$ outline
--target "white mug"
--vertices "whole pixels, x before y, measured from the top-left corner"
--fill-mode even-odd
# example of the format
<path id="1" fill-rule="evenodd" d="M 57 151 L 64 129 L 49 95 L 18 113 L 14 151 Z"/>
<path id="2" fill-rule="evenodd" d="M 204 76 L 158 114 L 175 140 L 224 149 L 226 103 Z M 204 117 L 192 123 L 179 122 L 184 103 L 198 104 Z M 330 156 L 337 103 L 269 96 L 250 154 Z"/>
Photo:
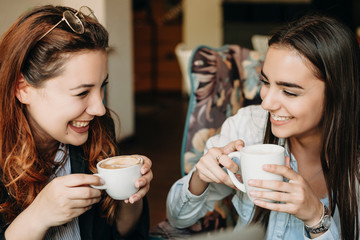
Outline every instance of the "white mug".
<path id="1" fill-rule="evenodd" d="M 107 158 L 97 163 L 97 167 L 98 173 L 94 174 L 100 177 L 105 181 L 104 185 L 98 186 L 91 185 L 93 188 L 105 190 L 110 197 L 116 200 L 123 200 L 127 199 L 139 190 L 135 186 L 135 181 L 139 179 L 142 175 L 141 174 L 140 169 L 143 164 L 143 159 L 139 157 L 133 156 L 117 156 L 115 157 Z"/>
<path id="2" fill-rule="evenodd" d="M 228 156 L 235 162 L 239 165 L 239 172 L 236 173 L 241 173 L 242 178 L 244 183 L 241 183 L 236 177 L 234 173 L 227 169 L 229 175 L 231 180 L 237 188 L 243 192 L 247 193 L 251 201 L 255 201 L 253 197 L 250 197 L 249 192 L 252 190 L 271 191 L 267 189 L 261 189 L 249 186 L 247 183 L 249 179 L 272 180 L 279 181 L 283 181 L 283 176 L 264 171 L 262 167 L 265 164 L 270 164 L 285 165 L 285 151 L 284 147 L 278 145 L 272 144 L 257 144 L 255 145 L 247 146 L 243 148 L 239 151 L 230 153 Z"/>

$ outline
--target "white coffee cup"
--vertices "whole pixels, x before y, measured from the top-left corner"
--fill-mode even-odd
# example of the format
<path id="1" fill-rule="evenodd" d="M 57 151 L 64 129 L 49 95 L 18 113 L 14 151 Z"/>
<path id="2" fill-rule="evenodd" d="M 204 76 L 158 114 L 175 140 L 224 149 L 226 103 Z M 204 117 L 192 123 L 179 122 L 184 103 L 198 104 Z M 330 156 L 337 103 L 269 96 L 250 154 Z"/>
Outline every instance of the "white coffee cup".
<path id="1" fill-rule="evenodd" d="M 243 180 L 243 184 L 237 179 L 234 173 L 227 169 L 229 175 L 231 180 L 237 188 L 243 192 L 247 193 L 250 199 L 254 202 L 254 197 L 250 197 L 249 193 L 251 190 L 266 191 L 271 191 L 267 189 L 262 189 L 248 186 L 248 180 L 253 179 L 268 180 L 283 181 L 283 176 L 264 171 L 262 166 L 265 164 L 270 164 L 285 165 L 285 151 L 284 147 L 278 145 L 272 144 L 257 144 L 255 145 L 247 146 L 243 148 L 239 151 L 230 153 L 228 156 L 235 162 L 239 165 L 239 169 L 238 174 L 241 174 Z"/>
<path id="2" fill-rule="evenodd" d="M 104 180 L 104 185 L 98 186 L 91 185 L 91 187 L 105 190 L 110 197 L 116 200 L 123 200 L 127 199 L 139 190 L 135 186 L 135 181 L 141 177 L 140 169 L 143 164 L 143 160 L 141 157 L 126 155 L 124 156 L 117 156 L 105 159 L 97 163 L 98 174 L 93 174 L 98 176 Z"/>

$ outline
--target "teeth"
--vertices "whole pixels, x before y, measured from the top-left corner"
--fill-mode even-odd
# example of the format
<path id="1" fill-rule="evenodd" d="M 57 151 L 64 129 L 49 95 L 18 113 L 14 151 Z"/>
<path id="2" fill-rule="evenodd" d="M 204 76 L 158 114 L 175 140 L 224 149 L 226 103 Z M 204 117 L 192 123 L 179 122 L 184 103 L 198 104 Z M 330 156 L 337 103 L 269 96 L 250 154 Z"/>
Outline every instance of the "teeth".
<path id="1" fill-rule="evenodd" d="M 292 119 L 292 117 L 289 117 L 277 116 L 273 114 L 271 114 L 271 116 L 274 120 L 279 121 L 284 121 Z"/>
<path id="2" fill-rule="evenodd" d="M 88 121 L 82 122 L 84 121 L 71 121 L 71 125 L 76 126 L 74 127 L 79 127 L 80 128 L 81 127 L 85 127 L 89 125 L 89 122 Z"/>

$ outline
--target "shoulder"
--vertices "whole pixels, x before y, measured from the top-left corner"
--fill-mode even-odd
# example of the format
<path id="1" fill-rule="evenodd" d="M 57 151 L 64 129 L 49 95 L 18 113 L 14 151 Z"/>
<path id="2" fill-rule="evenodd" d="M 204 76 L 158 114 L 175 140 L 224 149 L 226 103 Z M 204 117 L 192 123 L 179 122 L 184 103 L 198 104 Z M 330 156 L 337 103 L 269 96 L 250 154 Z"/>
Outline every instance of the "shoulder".
<path id="1" fill-rule="evenodd" d="M 264 135 L 266 127 L 267 119 L 268 112 L 262 109 L 261 105 L 252 105 L 240 109 L 235 115 L 227 119 L 224 123 L 221 130 L 221 134 L 227 137 L 232 141 L 234 140 L 241 139 L 248 145 L 262 142 Z"/>
<path id="2" fill-rule="evenodd" d="M 268 112 L 263 109 L 260 105 L 252 105 L 239 109 L 237 113 L 231 117 L 227 119 L 227 120 L 225 124 L 233 125 L 230 127 L 235 128 L 240 128 L 238 127 L 246 126 L 248 130 L 263 129 L 264 127 L 265 129 Z"/>
<path id="3" fill-rule="evenodd" d="M 250 105 L 239 109 L 237 113 L 233 116 L 235 117 L 237 117 L 235 116 L 244 118 L 261 119 L 261 120 L 266 119 L 268 112 L 261 107 L 261 105 Z"/>

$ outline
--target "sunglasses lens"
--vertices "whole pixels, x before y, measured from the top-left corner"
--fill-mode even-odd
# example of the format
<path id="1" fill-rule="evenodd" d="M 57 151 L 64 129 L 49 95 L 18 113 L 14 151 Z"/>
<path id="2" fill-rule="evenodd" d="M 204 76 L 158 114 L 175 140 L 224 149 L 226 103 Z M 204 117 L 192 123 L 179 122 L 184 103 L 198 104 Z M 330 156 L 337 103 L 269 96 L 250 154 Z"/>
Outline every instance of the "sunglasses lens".
<path id="1" fill-rule="evenodd" d="M 65 11 L 63 14 L 64 18 L 66 22 L 73 31 L 77 33 L 82 34 L 84 31 L 84 27 L 81 21 L 73 12 L 69 11 Z"/>
<path id="2" fill-rule="evenodd" d="M 97 20 L 97 19 L 93 11 L 93 10 L 86 6 L 82 6 L 79 10 L 80 13 L 84 16 L 90 17 L 96 20 Z"/>

